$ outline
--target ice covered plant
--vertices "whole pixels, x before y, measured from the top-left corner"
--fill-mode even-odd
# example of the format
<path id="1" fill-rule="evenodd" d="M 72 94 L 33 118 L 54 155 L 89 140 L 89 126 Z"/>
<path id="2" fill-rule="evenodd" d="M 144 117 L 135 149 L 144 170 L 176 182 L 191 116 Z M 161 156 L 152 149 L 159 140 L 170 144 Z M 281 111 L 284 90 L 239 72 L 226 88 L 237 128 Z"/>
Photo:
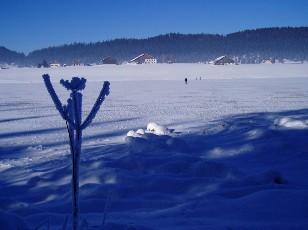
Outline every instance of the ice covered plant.
<path id="1" fill-rule="evenodd" d="M 108 81 L 104 82 L 103 87 L 92 109 L 88 115 L 82 123 L 82 95 L 80 92 L 85 88 L 86 84 L 86 78 L 73 77 L 71 81 L 61 79 L 60 83 L 68 90 L 71 91 L 70 97 L 67 101 L 67 105 L 62 105 L 62 104 L 57 95 L 50 80 L 50 76 L 46 74 L 42 76 L 46 87 L 55 105 L 61 116 L 66 122 L 67 127 L 69 135 L 70 143 L 70 147 L 72 159 L 72 182 L 73 204 L 73 229 L 78 230 L 79 209 L 78 205 L 79 189 L 79 165 L 81 152 L 82 140 L 82 130 L 86 128 L 92 121 L 95 117 L 106 96 L 109 95 L 109 87 L 110 83 Z"/>

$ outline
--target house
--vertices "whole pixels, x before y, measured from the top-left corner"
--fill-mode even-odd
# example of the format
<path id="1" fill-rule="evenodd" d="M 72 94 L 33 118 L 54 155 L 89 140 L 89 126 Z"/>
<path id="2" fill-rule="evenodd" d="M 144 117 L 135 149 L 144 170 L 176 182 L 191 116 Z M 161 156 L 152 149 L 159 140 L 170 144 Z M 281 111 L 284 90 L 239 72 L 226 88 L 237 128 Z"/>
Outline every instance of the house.
<path id="1" fill-rule="evenodd" d="M 135 58 L 130 61 L 130 63 L 139 64 L 155 64 L 157 63 L 157 59 L 152 56 L 148 54 L 144 53 L 145 54 L 142 54 Z"/>
<path id="2" fill-rule="evenodd" d="M 117 60 L 114 58 L 110 56 L 107 57 L 101 61 L 103 65 L 104 64 L 117 64 Z"/>
<path id="3" fill-rule="evenodd" d="M 216 65 L 221 65 L 234 64 L 235 62 L 234 60 L 226 56 L 222 56 L 214 60 L 213 64 Z"/>
<path id="4" fill-rule="evenodd" d="M 58 63 L 58 62 L 54 60 L 55 61 L 53 61 L 48 65 L 51 67 L 61 67 L 60 63 Z"/>
<path id="5" fill-rule="evenodd" d="M 274 63 L 270 60 L 264 60 L 260 63 L 265 64 L 272 64 Z"/>
<path id="6" fill-rule="evenodd" d="M 83 64 L 80 60 L 76 60 L 71 64 L 74 66 L 84 66 L 84 62 Z"/>

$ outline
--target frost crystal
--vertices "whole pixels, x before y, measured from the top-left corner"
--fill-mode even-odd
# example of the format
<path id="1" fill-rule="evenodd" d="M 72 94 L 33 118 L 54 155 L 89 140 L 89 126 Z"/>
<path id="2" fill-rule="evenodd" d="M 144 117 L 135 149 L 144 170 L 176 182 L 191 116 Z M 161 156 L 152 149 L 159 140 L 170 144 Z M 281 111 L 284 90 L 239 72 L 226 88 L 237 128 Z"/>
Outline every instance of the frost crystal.
<path id="1" fill-rule="evenodd" d="M 71 81 L 70 82 L 67 80 L 64 81 L 63 78 L 60 82 L 67 90 L 78 91 L 80 91 L 84 89 L 86 85 L 85 82 L 86 84 L 86 80 L 85 78 L 73 77 Z"/>

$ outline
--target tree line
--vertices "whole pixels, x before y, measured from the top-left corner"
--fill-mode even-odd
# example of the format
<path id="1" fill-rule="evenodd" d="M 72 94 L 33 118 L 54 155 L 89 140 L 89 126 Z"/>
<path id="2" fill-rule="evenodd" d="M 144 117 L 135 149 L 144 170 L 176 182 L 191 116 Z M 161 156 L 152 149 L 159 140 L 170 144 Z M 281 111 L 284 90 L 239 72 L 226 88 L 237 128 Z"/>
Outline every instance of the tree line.
<path id="1" fill-rule="evenodd" d="M 26 57 L 23 53 L 19 53 L 14 51 L 12 51 L 2 46 L 0 46 L 0 64 L 15 64 L 24 65 L 24 64 Z"/>
<path id="2" fill-rule="evenodd" d="M 222 55 L 226 55 L 234 59 L 239 63 L 259 63 L 265 60 L 275 60 L 282 61 L 286 59 L 294 61 L 308 61 L 308 27 L 276 27 L 274 28 L 265 28 L 242 31 L 225 35 L 213 34 L 189 34 L 171 33 L 143 39 L 116 39 L 93 43 L 74 43 L 67 45 L 56 46 L 33 51 L 26 56 L 12 51 L 5 56 L 1 56 L 0 62 L 13 62 L 23 66 L 35 66 L 45 60 L 49 63 L 55 60 L 62 64 L 66 64 L 70 65 L 73 61 L 79 60 L 84 63 L 96 63 L 109 55 L 117 59 L 119 63 L 130 60 L 143 53 L 147 53 L 157 58 L 160 63 L 168 62 L 183 63 L 208 62 Z"/>

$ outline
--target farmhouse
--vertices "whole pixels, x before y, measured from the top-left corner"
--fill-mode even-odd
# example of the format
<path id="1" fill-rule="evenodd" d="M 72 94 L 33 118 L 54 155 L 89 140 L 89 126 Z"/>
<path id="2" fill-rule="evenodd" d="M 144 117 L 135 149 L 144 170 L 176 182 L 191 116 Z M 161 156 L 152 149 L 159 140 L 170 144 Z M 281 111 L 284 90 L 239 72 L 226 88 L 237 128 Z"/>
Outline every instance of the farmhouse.
<path id="1" fill-rule="evenodd" d="M 74 66 L 84 66 L 84 62 L 83 64 L 80 60 L 76 60 L 71 64 Z"/>
<path id="2" fill-rule="evenodd" d="M 270 60 L 264 60 L 260 63 L 265 64 L 272 64 L 274 63 Z"/>
<path id="3" fill-rule="evenodd" d="M 60 67 L 61 65 L 56 61 L 52 61 L 49 66 L 52 67 Z"/>
<path id="4" fill-rule="evenodd" d="M 114 58 L 110 56 L 107 57 L 101 61 L 103 65 L 104 64 L 117 64 L 117 60 Z"/>
<path id="5" fill-rule="evenodd" d="M 214 65 L 221 65 L 234 64 L 235 62 L 234 60 L 226 56 L 222 56 L 214 60 Z"/>
<path id="6" fill-rule="evenodd" d="M 135 58 L 130 61 L 130 63 L 141 64 L 155 64 L 157 63 L 157 59 L 152 56 L 148 54 L 144 53 L 145 54 L 142 54 Z"/>

